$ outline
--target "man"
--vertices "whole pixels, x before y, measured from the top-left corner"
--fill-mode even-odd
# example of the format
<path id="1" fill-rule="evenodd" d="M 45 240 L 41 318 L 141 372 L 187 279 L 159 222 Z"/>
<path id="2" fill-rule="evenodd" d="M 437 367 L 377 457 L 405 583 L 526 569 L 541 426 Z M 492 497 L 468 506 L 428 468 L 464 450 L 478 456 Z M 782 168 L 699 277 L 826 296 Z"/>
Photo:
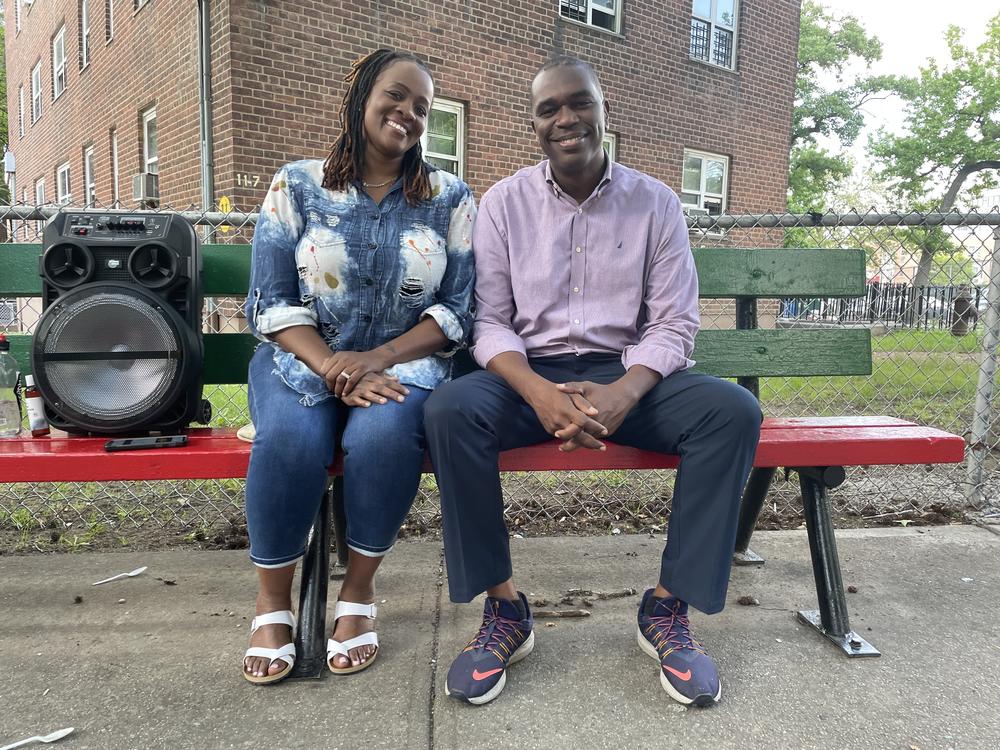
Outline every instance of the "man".
<path id="1" fill-rule="evenodd" d="M 741 491 L 751 467 L 762 415 L 753 395 L 733 383 L 689 371 L 698 318 L 698 287 L 686 226 L 677 196 L 659 181 L 610 161 L 602 147 L 608 108 L 594 69 L 578 58 L 560 57 L 544 65 L 531 86 L 532 127 L 548 160 L 501 181 L 483 195 L 473 239 L 477 273 L 473 356 L 484 369 L 440 387 L 425 405 L 425 428 L 441 495 L 450 596 L 453 602 L 467 602 L 487 592 L 482 628 L 450 667 L 445 692 L 473 704 L 488 703 L 505 688 L 508 666 L 530 654 L 534 643 L 530 607 L 514 584 L 497 464 L 498 451 L 559 438 L 561 450 L 604 449 L 603 440 L 682 455 L 657 585 L 644 593 L 638 615 L 638 642 L 643 651 L 660 661 L 660 681 L 672 698 L 686 704 L 708 705 L 720 699 L 721 686 L 715 664 L 689 631 L 688 604 L 708 614 L 722 610 L 725 602 Z"/>

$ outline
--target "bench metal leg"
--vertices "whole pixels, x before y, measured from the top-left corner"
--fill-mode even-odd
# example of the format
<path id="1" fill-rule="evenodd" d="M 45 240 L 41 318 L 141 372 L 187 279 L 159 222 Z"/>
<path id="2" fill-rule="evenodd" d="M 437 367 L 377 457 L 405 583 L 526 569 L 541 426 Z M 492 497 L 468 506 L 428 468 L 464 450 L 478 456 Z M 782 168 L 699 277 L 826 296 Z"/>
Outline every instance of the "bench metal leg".
<path id="1" fill-rule="evenodd" d="M 823 468 L 798 468 L 805 513 L 808 536 L 819 605 L 819 610 L 798 611 L 800 621 L 815 628 L 850 657 L 879 656 L 880 652 L 858 634 L 851 630 L 827 491 L 828 486 L 834 486 L 843 480 L 843 470 L 838 467 Z"/>
<path id="2" fill-rule="evenodd" d="M 335 547 L 337 555 L 332 578 L 342 578 L 345 572 L 348 559 L 348 549 L 346 539 L 346 515 L 344 503 L 344 481 L 342 476 L 337 476 L 332 479 L 331 492 L 333 515 L 333 526 Z"/>
<path id="3" fill-rule="evenodd" d="M 290 678 L 321 678 L 326 672 L 326 648 L 325 625 L 329 572 L 331 490 L 324 493 L 316 520 L 313 527 L 301 569 L 301 580 L 296 639 L 296 660 Z"/>
<path id="4" fill-rule="evenodd" d="M 776 470 L 776 468 L 754 468 L 751 472 L 741 501 L 736 542 L 733 557 L 733 564 L 738 566 L 763 565 L 765 560 L 749 548 L 750 540 Z"/>

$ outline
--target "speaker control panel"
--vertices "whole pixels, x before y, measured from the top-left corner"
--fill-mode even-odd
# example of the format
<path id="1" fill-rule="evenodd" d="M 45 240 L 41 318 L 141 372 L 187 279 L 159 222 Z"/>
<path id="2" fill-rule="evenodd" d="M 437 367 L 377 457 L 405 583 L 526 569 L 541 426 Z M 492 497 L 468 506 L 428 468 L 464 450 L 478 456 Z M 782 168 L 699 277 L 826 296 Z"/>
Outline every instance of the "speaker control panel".
<path id="1" fill-rule="evenodd" d="M 170 216 L 164 215 L 135 214 L 111 214 L 103 215 L 91 213 L 83 214 L 71 214 L 66 214 L 63 233 L 65 237 L 78 238 L 115 240 L 130 239 L 161 239 L 166 236 Z"/>

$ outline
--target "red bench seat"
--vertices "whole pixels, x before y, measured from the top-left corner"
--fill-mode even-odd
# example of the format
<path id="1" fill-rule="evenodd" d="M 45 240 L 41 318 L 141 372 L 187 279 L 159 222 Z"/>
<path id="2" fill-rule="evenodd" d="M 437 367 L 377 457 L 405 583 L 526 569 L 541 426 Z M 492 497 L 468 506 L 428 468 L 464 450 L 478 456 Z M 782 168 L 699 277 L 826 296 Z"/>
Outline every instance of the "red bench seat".
<path id="1" fill-rule="evenodd" d="M 236 439 L 234 429 L 195 428 L 188 431 L 189 441 L 185 447 L 108 453 L 103 448 L 107 438 L 74 437 L 65 435 L 36 439 L 25 437 L 0 440 L 0 482 L 47 482 L 238 478 L 246 475 L 251 445 Z M 840 466 L 957 463 L 963 461 L 965 444 L 963 438 L 940 430 L 889 417 L 774 418 L 765 420 L 754 465 L 760 467 Z M 500 466 L 502 471 L 530 471 L 676 468 L 680 458 L 611 444 L 605 452 L 581 450 L 566 454 L 556 450 L 556 442 L 507 451 L 501 455 Z M 339 474 L 339 460 L 330 471 Z"/>

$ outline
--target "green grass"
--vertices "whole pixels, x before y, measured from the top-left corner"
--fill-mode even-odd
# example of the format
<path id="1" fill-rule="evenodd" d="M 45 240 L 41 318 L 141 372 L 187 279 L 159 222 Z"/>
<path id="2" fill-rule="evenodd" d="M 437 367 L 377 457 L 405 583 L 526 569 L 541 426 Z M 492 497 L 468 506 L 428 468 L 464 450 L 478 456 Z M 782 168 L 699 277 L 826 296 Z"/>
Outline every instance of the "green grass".
<path id="1" fill-rule="evenodd" d="M 874 353 L 929 353 L 940 352 L 963 353 L 974 353 L 979 351 L 981 346 L 978 333 L 971 333 L 961 337 L 956 337 L 946 330 L 923 331 L 919 330 L 898 330 L 883 336 L 872 336 L 873 349 Z"/>

